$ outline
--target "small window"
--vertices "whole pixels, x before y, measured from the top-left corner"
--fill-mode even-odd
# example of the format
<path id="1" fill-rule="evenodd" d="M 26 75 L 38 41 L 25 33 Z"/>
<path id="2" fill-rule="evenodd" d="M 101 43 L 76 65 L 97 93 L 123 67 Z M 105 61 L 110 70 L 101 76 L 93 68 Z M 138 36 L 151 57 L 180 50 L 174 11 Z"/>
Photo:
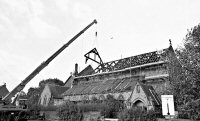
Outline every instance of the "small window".
<path id="1" fill-rule="evenodd" d="M 136 88 L 137 93 L 140 93 L 140 85 L 137 85 Z"/>
<path id="2" fill-rule="evenodd" d="M 45 94 L 43 104 L 44 105 L 48 104 L 47 103 L 47 96 Z"/>
<path id="3" fill-rule="evenodd" d="M 46 103 L 46 96 L 43 101 L 43 105 L 47 104 Z"/>

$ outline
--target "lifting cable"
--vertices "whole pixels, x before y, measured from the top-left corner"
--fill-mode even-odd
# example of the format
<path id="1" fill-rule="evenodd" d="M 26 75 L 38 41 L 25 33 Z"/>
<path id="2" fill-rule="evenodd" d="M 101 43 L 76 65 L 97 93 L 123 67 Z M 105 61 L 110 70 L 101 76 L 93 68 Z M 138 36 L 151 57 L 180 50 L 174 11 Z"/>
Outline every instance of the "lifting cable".
<path id="1" fill-rule="evenodd" d="M 98 32 L 97 23 L 95 26 L 95 36 L 93 46 L 97 46 L 95 47 L 98 48 L 98 35 L 97 30 Z"/>
<path id="2" fill-rule="evenodd" d="M 97 43 L 97 25 L 96 23 L 95 30 L 95 35 L 94 44 Z M 96 61 L 96 54 L 94 54 L 94 58 Z M 98 45 L 93 45 L 96 46 Z"/>

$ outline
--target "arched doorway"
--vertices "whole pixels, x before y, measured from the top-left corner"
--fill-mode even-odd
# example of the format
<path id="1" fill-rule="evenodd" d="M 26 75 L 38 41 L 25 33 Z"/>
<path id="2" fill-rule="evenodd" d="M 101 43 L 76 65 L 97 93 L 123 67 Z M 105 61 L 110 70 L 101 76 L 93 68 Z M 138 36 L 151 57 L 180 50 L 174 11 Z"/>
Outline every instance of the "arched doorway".
<path id="1" fill-rule="evenodd" d="M 138 100 L 134 103 L 134 106 L 140 107 L 144 107 L 145 105 L 142 101 Z"/>
<path id="2" fill-rule="evenodd" d="M 147 110 L 147 108 L 145 104 L 140 100 L 137 100 L 133 105 L 133 107 L 138 107 L 144 109 L 142 110 Z"/>

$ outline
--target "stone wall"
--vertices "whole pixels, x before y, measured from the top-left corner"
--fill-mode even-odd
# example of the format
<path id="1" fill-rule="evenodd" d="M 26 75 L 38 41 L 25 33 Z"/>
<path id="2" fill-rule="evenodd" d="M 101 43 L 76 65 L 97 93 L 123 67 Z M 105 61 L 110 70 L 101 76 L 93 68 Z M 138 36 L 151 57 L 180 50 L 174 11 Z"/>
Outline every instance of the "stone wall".
<path id="1" fill-rule="evenodd" d="M 158 95 L 160 95 L 164 93 L 169 85 L 169 70 L 168 63 L 166 62 L 160 62 L 158 63 L 150 64 L 146 66 L 142 66 L 140 67 L 127 69 L 113 72 L 106 73 L 102 73 L 94 75 L 79 77 L 75 78 L 74 83 L 74 85 L 86 83 L 104 82 L 108 80 L 121 79 L 129 77 L 136 77 L 140 79 L 137 79 L 149 85 L 153 86 L 153 87 Z M 104 93 L 106 94 L 99 94 L 83 95 L 78 95 L 66 96 L 65 95 L 64 100 L 79 101 L 83 100 L 87 95 L 87 97 L 90 101 L 94 95 L 98 100 L 100 96 L 101 95 L 103 95 L 105 98 L 108 93 Z M 122 96 L 123 94 L 124 100 L 126 100 L 130 97 L 132 90 L 131 91 L 125 92 L 112 92 L 112 95 L 117 99 L 121 93 Z"/>
<path id="2" fill-rule="evenodd" d="M 44 87 L 42 94 L 41 92 L 40 100 L 40 104 L 44 106 L 47 106 L 49 103 L 51 97 L 51 93 L 49 89 L 48 85 L 46 85 L 45 88 Z"/>

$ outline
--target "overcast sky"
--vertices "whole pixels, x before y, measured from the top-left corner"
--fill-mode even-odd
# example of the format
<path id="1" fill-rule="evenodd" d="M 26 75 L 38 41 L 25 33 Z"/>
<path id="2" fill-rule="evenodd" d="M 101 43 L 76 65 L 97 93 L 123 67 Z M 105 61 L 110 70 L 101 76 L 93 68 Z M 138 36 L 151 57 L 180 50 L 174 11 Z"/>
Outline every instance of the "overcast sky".
<path id="1" fill-rule="evenodd" d="M 163 49 L 169 47 L 169 39 L 171 39 L 174 49 L 181 44 L 187 32 L 187 30 L 200 23 L 200 17 L 199 0 L 0 0 L 0 84 L 6 83 L 9 90 L 11 90 L 17 85 L 41 63 L 45 60 L 65 43 L 95 19 L 98 21 L 98 25 L 90 28 L 73 43 L 62 53 L 56 58 L 43 70 L 26 86 L 25 91 L 29 88 L 38 86 L 39 81 L 50 78 L 57 78 L 64 81 L 69 77 L 70 73 L 74 71 L 74 64 L 79 63 L 79 71 L 86 67 L 84 56 L 84 54 L 96 46 L 104 62 L 110 61 L 143 53 Z M 95 31 L 98 31 L 98 37 L 95 39 Z M 87 64 L 95 65 L 91 61 Z"/>

